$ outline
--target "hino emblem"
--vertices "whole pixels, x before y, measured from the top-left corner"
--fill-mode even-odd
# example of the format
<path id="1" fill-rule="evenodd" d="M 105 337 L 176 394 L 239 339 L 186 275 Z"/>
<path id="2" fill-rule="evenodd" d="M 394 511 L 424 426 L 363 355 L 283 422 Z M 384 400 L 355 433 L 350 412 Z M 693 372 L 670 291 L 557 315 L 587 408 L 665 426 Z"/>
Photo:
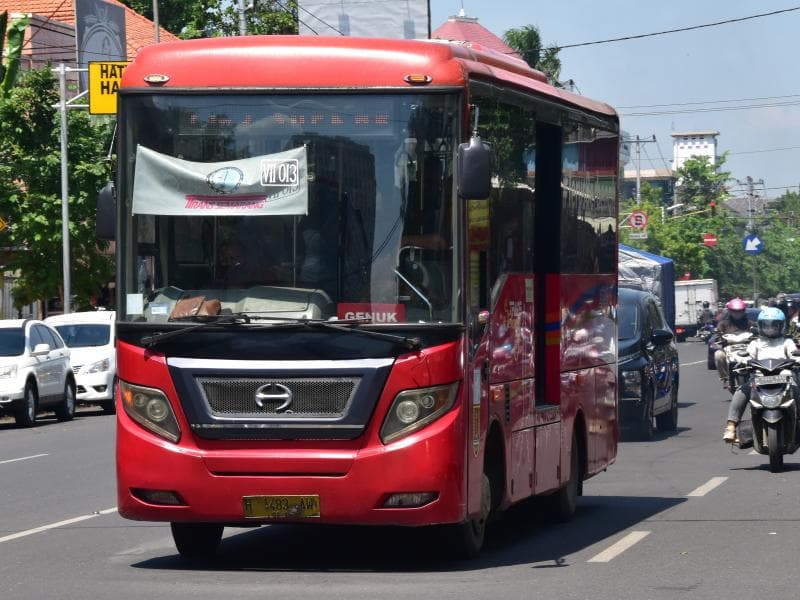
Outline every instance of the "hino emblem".
<path id="1" fill-rule="evenodd" d="M 292 402 L 292 393 L 290 389 L 282 384 L 274 383 L 268 383 L 256 389 L 255 398 L 255 403 L 260 408 L 264 408 L 266 403 L 279 405 L 274 408 L 275 412 L 282 412 L 287 411 Z"/>

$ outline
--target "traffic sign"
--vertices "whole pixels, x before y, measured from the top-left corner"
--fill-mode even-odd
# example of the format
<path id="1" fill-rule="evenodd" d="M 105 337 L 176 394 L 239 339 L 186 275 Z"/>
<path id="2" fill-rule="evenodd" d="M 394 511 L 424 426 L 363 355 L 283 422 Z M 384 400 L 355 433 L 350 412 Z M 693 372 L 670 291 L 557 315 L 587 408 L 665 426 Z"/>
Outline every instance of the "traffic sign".
<path id="1" fill-rule="evenodd" d="M 129 62 L 123 61 L 90 61 L 88 65 L 89 83 L 89 113 L 94 114 L 115 114 L 117 109 L 117 98 L 119 86 L 123 72 Z"/>
<path id="2" fill-rule="evenodd" d="M 631 225 L 634 229 L 642 229 L 646 227 L 648 222 L 647 214 L 642 211 L 635 211 L 631 213 L 629 220 Z"/>
<path id="3" fill-rule="evenodd" d="M 705 246 L 712 247 L 717 245 L 717 238 L 715 234 L 709 233 L 703 233 L 703 243 Z"/>
<path id="4" fill-rule="evenodd" d="M 752 256 L 759 254 L 763 251 L 763 243 L 761 239 L 755 234 L 749 234 L 743 238 L 742 246 L 744 251 Z"/>

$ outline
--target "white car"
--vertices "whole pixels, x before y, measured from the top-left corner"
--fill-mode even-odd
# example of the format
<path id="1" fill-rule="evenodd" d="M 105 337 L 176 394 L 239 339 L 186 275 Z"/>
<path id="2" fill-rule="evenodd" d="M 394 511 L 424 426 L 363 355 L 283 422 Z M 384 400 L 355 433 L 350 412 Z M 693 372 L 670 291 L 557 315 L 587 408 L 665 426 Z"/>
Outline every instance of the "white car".
<path id="1" fill-rule="evenodd" d="M 77 402 L 98 405 L 107 413 L 112 415 L 115 411 L 114 384 L 116 375 L 115 326 L 116 313 L 112 311 L 93 311 L 73 313 L 49 317 L 44 321 L 53 326 L 60 334 L 70 349 L 72 368 L 77 384 Z"/>
<path id="2" fill-rule="evenodd" d="M 75 416 L 76 386 L 70 363 L 70 351 L 57 331 L 41 321 L 30 319 L 0 320 L 0 413 L 13 414 L 18 425 L 30 427 L 36 422 L 37 413 L 42 410 L 54 410 L 58 421 L 69 421 Z"/>

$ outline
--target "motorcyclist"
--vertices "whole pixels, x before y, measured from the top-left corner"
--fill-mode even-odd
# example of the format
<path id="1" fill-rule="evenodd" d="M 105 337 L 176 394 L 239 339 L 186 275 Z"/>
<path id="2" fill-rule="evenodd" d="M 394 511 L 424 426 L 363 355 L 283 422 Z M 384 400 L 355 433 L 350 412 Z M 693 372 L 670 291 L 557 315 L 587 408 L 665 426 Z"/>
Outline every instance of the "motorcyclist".
<path id="1" fill-rule="evenodd" d="M 787 326 L 786 335 L 790 337 L 797 342 L 799 333 L 798 329 L 797 308 L 794 303 L 793 299 L 784 293 L 781 292 L 776 295 L 776 306 L 783 312 L 786 319 Z"/>
<path id="2" fill-rule="evenodd" d="M 702 304 L 702 309 L 698 312 L 698 316 L 697 321 L 698 329 L 702 329 L 706 325 L 710 323 L 713 324 L 715 320 L 714 312 L 710 309 L 710 305 L 708 301 L 704 301 Z"/>
<path id="3" fill-rule="evenodd" d="M 720 319 L 716 327 L 712 341 L 717 347 L 717 349 L 714 354 L 714 361 L 724 389 L 728 389 L 729 373 L 726 355 L 721 343 L 724 334 L 735 333 L 742 333 L 750 330 L 750 325 L 746 315 L 746 306 L 743 300 L 737 297 L 730 300 L 726 305 L 726 310 Z"/>
<path id="4" fill-rule="evenodd" d="M 757 324 L 759 337 L 748 344 L 747 351 L 751 359 L 782 358 L 792 359 L 796 347 L 792 339 L 785 337 L 786 325 L 786 318 L 782 311 L 776 307 L 766 307 L 758 314 Z M 733 443 L 736 438 L 736 428 L 749 401 L 751 390 L 750 382 L 746 381 L 733 395 L 723 435 L 723 441 Z M 797 389 L 793 384 L 793 392 L 797 398 Z"/>

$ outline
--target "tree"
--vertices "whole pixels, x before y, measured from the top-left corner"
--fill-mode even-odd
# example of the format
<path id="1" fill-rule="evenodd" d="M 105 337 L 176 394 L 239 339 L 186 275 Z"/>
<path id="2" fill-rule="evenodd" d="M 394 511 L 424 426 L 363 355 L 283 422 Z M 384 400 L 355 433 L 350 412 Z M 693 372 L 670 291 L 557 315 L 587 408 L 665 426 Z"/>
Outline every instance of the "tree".
<path id="1" fill-rule="evenodd" d="M 158 0 L 159 26 L 184 39 L 230 35 L 239 35 L 239 16 L 237 11 L 238 1 L 234 0 L 226 2 L 222 0 Z M 255 5 L 245 13 L 248 34 L 296 34 L 298 30 L 298 13 L 297 0 L 257 0 L 246 3 Z M 153 19 L 153 0 L 120 0 L 125 4 L 149 19 Z"/>
<path id="2" fill-rule="evenodd" d="M 694 156 L 686 160 L 677 171 L 678 184 L 676 188 L 677 203 L 681 203 L 694 209 L 706 209 L 713 200 L 718 207 L 727 196 L 727 192 L 724 185 L 730 178 L 730 172 L 719 170 L 726 161 L 727 153 L 719 157 L 716 164 L 712 164 L 707 156 Z"/>
<path id="3" fill-rule="evenodd" d="M 49 68 L 24 72 L 6 100 L 0 100 L 0 204 L 11 227 L 0 235 L 4 236 L 3 245 L 17 248 L 4 268 L 20 273 L 12 291 L 17 307 L 34 301 L 63 295 L 61 192 L 60 175 L 61 163 L 59 119 L 55 106 L 59 100 L 55 78 Z M 97 192 L 111 173 L 105 158 L 111 139 L 112 127 L 108 119 L 93 117 L 83 111 L 71 111 L 68 115 L 69 163 L 69 226 L 71 253 L 71 288 L 76 297 L 76 305 L 85 305 L 113 276 L 113 259 L 106 253 L 107 242 L 98 242 L 95 235 L 95 200 Z"/>
<path id="4" fill-rule="evenodd" d="M 539 70 L 545 73 L 551 81 L 557 82 L 560 75 L 561 63 L 558 57 L 558 47 L 543 47 L 538 27 L 529 25 L 518 28 L 512 28 L 504 33 L 503 40 L 507 45 L 519 53 L 531 68 Z"/>
<path id="5" fill-rule="evenodd" d="M 27 15 L 14 22 L 8 28 L 8 11 L 3 11 L 0 15 L 0 98 L 7 97 L 16 79 L 24 40 L 24 33 L 30 20 Z M 7 52 L 4 52 L 6 36 L 8 39 Z M 2 63 L 5 56 L 5 64 Z"/>

